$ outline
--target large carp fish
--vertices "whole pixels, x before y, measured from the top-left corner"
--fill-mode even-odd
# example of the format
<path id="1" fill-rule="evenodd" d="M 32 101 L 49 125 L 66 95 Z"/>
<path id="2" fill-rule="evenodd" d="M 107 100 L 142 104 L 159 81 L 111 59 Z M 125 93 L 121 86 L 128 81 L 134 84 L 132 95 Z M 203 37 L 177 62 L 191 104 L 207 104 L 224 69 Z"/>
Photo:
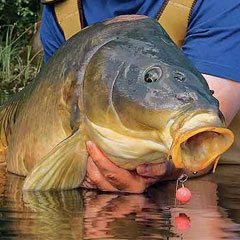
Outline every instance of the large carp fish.
<path id="1" fill-rule="evenodd" d="M 145 163 L 156 163 L 172 161 L 176 168 L 185 168 L 193 172 L 198 172 L 217 162 L 219 158 L 233 143 L 233 134 L 229 129 L 225 128 L 224 119 L 218 107 L 218 102 L 213 96 L 201 74 L 192 66 L 184 55 L 173 43 L 160 25 L 153 19 L 141 16 L 122 16 L 99 23 L 83 30 L 68 41 L 61 47 L 43 68 L 36 79 L 31 84 L 0 108 L 1 137 L 0 146 L 2 160 L 6 161 L 8 171 L 26 177 L 23 189 L 28 190 L 70 189 L 79 187 L 84 179 L 88 155 L 85 144 L 87 140 L 92 140 L 99 148 L 103 150 L 110 160 L 118 166 L 125 169 L 133 170 L 139 165 Z"/>

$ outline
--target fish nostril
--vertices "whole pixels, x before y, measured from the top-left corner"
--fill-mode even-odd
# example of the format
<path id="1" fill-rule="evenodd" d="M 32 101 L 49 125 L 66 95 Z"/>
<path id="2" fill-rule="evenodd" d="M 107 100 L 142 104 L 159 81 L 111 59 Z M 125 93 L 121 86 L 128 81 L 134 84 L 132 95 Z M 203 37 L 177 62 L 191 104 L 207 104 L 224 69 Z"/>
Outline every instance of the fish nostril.
<path id="1" fill-rule="evenodd" d="M 179 101 L 184 102 L 189 102 L 187 101 L 191 100 L 191 98 L 188 93 L 179 93 L 181 94 L 177 94 L 176 97 Z"/>
<path id="2" fill-rule="evenodd" d="M 192 102 L 198 99 L 197 95 L 193 92 L 188 92 L 190 93 L 182 93 L 176 94 L 177 101 L 178 100 L 184 102 Z"/>
<path id="3" fill-rule="evenodd" d="M 174 79 L 175 79 L 180 82 L 184 82 L 186 79 L 185 75 L 182 73 L 178 71 L 175 71 L 174 74 Z"/>

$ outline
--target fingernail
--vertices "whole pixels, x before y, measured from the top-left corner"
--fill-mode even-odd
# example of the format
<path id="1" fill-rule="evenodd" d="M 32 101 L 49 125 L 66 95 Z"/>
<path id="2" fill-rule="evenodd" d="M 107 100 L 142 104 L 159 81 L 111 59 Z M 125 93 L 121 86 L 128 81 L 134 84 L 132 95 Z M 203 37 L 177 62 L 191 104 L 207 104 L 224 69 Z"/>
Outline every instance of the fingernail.
<path id="1" fill-rule="evenodd" d="M 140 174 L 145 174 L 149 173 L 150 168 L 151 167 L 142 165 L 138 167 L 137 168 L 137 173 Z"/>
<path id="2" fill-rule="evenodd" d="M 86 144 L 87 149 L 89 152 L 92 151 L 93 146 L 94 146 L 93 142 L 89 141 L 87 141 Z"/>

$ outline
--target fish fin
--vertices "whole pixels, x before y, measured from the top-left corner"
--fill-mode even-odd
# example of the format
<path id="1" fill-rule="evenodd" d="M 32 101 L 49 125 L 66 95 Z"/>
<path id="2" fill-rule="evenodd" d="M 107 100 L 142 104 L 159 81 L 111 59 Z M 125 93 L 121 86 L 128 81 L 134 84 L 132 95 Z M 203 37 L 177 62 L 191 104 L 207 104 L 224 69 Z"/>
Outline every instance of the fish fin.
<path id="1" fill-rule="evenodd" d="M 85 141 L 81 137 L 79 131 L 75 133 L 61 142 L 56 146 L 34 166 L 30 173 L 26 178 L 23 186 L 23 190 L 38 190 L 42 191 L 51 190 L 58 190 L 71 189 L 79 187 L 83 180 L 86 172 L 86 166 L 88 154 L 85 145 Z"/>
<path id="2" fill-rule="evenodd" d="M 8 125 L 8 120 L 5 115 L 6 115 L 6 109 L 3 110 L 5 111 L 0 112 L 0 163 L 6 163 L 6 154 L 8 146 L 7 140 L 7 136 L 5 128 L 6 122 Z"/>
<path id="3" fill-rule="evenodd" d="M 0 148 L 0 164 L 6 164 L 6 160 L 5 162 L 6 158 L 6 149 L 2 148 Z"/>

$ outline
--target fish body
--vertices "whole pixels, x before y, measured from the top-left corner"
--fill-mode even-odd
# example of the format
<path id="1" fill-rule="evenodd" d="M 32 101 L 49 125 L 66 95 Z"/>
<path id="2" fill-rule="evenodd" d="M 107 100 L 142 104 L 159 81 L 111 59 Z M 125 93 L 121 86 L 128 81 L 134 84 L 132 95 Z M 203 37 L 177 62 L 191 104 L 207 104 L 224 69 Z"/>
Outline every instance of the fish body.
<path id="1" fill-rule="evenodd" d="M 27 87 L 1 108 L 0 116 L 1 122 L 1 140 L 0 144 L 1 156 L 6 162 L 8 171 L 27 177 L 23 189 L 30 190 L 68 189 L 79 187 L 84 179 L 88 154 L 85 145 L 86 140 L 92 140 L 104 151 L 110 160 L 120 167 L 131 170 L 144 163 L 159 163 L 171 160 L 177 168 L 185 168 L 191 171 L 199 171 L 218 161 L 220 155 L 230 147 L 233 141 L 233 133 L 224 126 L 224 120 L 218 107 L 218 102 L 213 96 L 201 74 L 194 68 L 183 54 L 174 44 L 160 25 L 153 19 L 142 16 L 121 16 L 94 25 L 83 30 L 68 41 L 61 47 L 43 68 L 36 79 Z"/>

